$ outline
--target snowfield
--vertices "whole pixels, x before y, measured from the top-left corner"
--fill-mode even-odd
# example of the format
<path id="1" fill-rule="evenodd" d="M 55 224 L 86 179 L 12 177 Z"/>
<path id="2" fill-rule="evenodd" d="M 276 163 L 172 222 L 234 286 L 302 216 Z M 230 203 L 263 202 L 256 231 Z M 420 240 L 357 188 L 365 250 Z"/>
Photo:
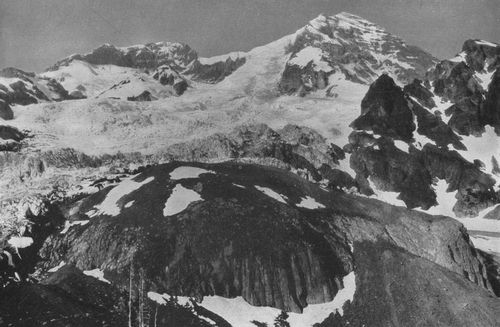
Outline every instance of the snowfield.
<path id="1" fill-rule="evenodd" d="M 285 204 L 287 204 L 287 198 L 285 195 L 281 194 L 280 194 L 269 188 L 260 186 L 255 186 L 255 188 L 267 196 Z"/>
<path id="2" fill-rule="evenodd" d="M 214 174 L 215 172 L 200 168 L 196 167 L 186 166 L 180 166 L 182 167 L 175 168 L 170 174 L 170 179 L 175 180 L 194 178 L 198 178 L 201 174 L 211 173 Z"/>
<path id="3" fill-rule="evenodd" d="M 231 325 L 241 327 L 256 327 L 251 321 L 255 320 L 273 326 L 274 320 L 282 311 L 271 307 L 262 307 L 252 306 L 241 297 L 230 299 L 217 296 L 206 296 L 200 304 L 203 307 L 219 315 L 229 322 Z M 312 326 L 316 323 L 320 323 L 332 313 L 338 311 L 342 316 L 343 312 L 342 307 L 346 301 L 352 301 L 356 290 L 355 275 L 353 271 L 343 278 L 344 288 L 339 291 L 331 302 L 308 305 L 301 314 L 295 313 L 289 313 L 288 321 L 291 327 L 301 327 Z"/>
<path id="4" fill-rule="evenodd" d="M 201 196 L 196 192 L 192 190 L 185 188 L 181 184 L 177 184 L 174 188 L 171 195 L 167 200 L 162 214 L 166 217 L 174 215 L 179 213 L 183 211 L 192 203 L 198 201 L 203 200 Z"/>
<path id="5" fill-rule="evenodd" d="M 65 226 L 63 230 L 59 233 L 63 234 L 67 233 L 72 226 L 78 225 L 83 226 L 90 222 L 88 221 L 90 220 L 82 220 L 78 221 L 73 221 L 71 222 L 67 221 L 65 222 Z"/>
<path id="6" fill-rule="evenodd" d="M 326 207 L 322 204 L 318 202 L 313 198 L 309 196 L 304 197 L 306 198 L 301 198 L 301 202 L 297 204 L 295 204 L 299 207 L 310 209 L 319 209 L 324 208 Z"/>
<path id="7" fill-rule="evenodd" d="M 121 207 L 119 204 L 119 200 L 125 196 L 137 190 L 144 185 L 149 183 L 153 181 L 155 177 L 149 177 L 141 182 L 137 182 L 132 179 L 136 176 L 124 180 L 116 186 L 109 192 L 104 200 L 101 204 L 95 206 L 93 211 L 89 215 L 91 218 L 95 216 L 104 214 L 105 215 L 115 216 L 119 215 L 121 211 Z"/>
<path id="8" fill-rule="evenodd" d="M 30 237 L 11 237 L 7 242 L 9 245 L 15 248 L 19 249 L 26 248 L 32 245 L 33 243 L 33 239 Z"/>
<path id="9" fill-rule="evenodd" d="M 304 67 L 308 65 L 311 61 L 315 69 L 315 70 L 319 71 L 328 72 L 332 71 L 332 67 L 329 66 L 327 62 L 323 61 L 322 56 L 323 58 L 323 53 L 321 49 L 312 47 L 306 47 L 299 52 L 291 59 L 289 63 L 300 67 Z"/>
<path id="10" fill-rule="evenodd" d="M 102 282 L 110 284 L 112 283 L 108 280 L 104 278 L 104 272 L 101 270 L 97 268 L 96 269 L 84 271 L 83 272 L 85 275 L 96 278 L 97 279 Z"/>
<path id="11" fill-rule="evenodd" d="M 54 267 L 49 269 L 48 272 L 56 272 L 66 264 L 64 261 L 61 261 L 58 265 Z"/>

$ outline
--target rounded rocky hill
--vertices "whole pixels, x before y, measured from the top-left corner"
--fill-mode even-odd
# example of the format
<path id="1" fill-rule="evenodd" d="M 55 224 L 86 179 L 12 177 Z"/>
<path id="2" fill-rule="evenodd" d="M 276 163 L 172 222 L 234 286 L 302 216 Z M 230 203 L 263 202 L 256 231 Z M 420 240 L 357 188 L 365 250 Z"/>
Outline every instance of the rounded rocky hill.
<path id="1" fill-rule="evenodd" d="M 70 307 L 80 297 L 79 308 L 67 309 L 76 315 L 85 311 L 88 319 L 99 319 L 109 322 L 127 318 L 126 299 L 130 294 L 130 303 L 145 303 L 139 313 L 134 311 L 133 316 L 152 325 L 155 308 L 164 322 L 181 309 L 168 299 L 170 294 L 178 297 L 173 300 L 187 303 L 185 314 L 174 315 L 186 320 L 171 326 L 201 326 L 209 320 L 212 326 L 254 326 L 252 322 L 272 324 L 282 309 L 289 312 L 288 322 L 293 326 L 349 324 L 355 326 L 411 326 L 423 322 L 444 321 L 453 326 L 495 326 L 500 323 L 495 314 L 500 308 L 500 300 L 494 296 L 495 281 L 482 255 L 474 249 L 463 226 L 450 218 L 433 216 L 389 205 L 379 201 L 322 188 L 284 170 L 249 164 L 232 163 L 214 164 L 173 163 L 147 168 L 139 174 L 129 177 L 90 196 L 80 197 L 58 205 L 68 221 L 45 240 L 39 252 L 38 271 L 40 284 L 11 285 L 6 291 L 12 299 L 28 294 L 65 302 Z M 6 320 L 20 314 L 20 310 L 28 315 L 40 308 L 30 301 L 23 307 L 3 302 Z M 99 284 L 108 291 L 95 290 L 96 298 L 89 298 L 86 290 L 75 286 L 93 282 L 79 272 L 99 278 Z M 65 314 L 51 308 L 51 319 Z M 247 312 L 247 316 L 235 315 L 235 310 Z M 53 301 L 43 304 L 50 309 Z M 102 313 L 107 307 L 110 311 L 108 315 Z M 29 248 L 21 249 L 22 257 Z"/>

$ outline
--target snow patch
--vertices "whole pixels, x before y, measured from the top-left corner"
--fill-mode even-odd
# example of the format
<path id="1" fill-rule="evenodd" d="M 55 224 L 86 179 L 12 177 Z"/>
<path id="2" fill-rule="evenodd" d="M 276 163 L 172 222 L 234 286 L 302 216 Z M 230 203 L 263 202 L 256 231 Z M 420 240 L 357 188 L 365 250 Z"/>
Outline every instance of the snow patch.
<path id="1" fill-rule="evenodd" d="M 461 223 L 470 231 L 483 232 L 487 232 L 500 233 L 500 220 L 487 219 L 483 218 L 461 218 L 463 219 L 456 219 Z"/>
<path id="2" fill-rule="evenodd" d="M 458 63 L 462 62 L 466 62 L 466 53 L 464 52 L 460 52 L 460 53 L 455 56 L 455 57 L 448 59 L 449 61 Z"/>
<path id="3" fill-rule="evenodd" d="M 476 159 L 480 160 L 484 165 L 484 169 L 481 169 L 486 173 L 491 174 L 492 177 L 496 179 L 497 186 L 500 181 L 500 177 L 493 174 L 492 173 L 493 168 L 492 157 L 496 157 L 498 161 L 500 158 L 500 137 L 497 136 L 493 127 L 487 125 L 485 128 L 485 132 L 480 137 L 470 136 L 461 136 L 462 142 L 466 147 L 468 151 L 458 150 L 459 154 L 471 163 Z"/>
<path id="4" fill-rule="evenodd" d="M 493 253 L 500 254 L 500 237 L 493 237 L 482 235 L 475 235 L 470 237 L 473 243 L 476 248 L 486 252 L 489 253 Z"/>
<path id="5" fill-rule="evenodd" d="M 170 174 L 170 179 L 175 180 L 185 179 L 192 178 L 199 178 L 200 174 L 210 173 L 215 174 L 215 172 L 201 168 L 188 166 L 182 166 L 173 170 Z"/>
<path id="6" fill-rule="evenodd" d="M 30 237 L 12 237 L 8 240 L 8 244 L 15 248 L 26 248 L 33 244 L 33 239 Z"/>
<path id="7" fill-rule="evenodd" d="M 271 189 L 266 187 L 256 186 L 255 187 L 255 188 L 269 197 L 270 197 L 280 202 L 287 204 L 287 201 L 285 200 L 289 199 L 284 195 L 278 193 Z"/>
<path id="8" fill-rule="evenodd" d="M 309 46 L 301 50 L 291 59 L 289 63 L 293 65 L 296 65 L 300 67 L 304 67 L 308 65 L 312 61 L 316 71 L 330 72 L 332 69 L 328 64 L 328 63 L 323 60 L 323 51 L 318 48 Z"/>
<path id="9" fill-rule="evenodd" d="M 167 200 L 163 212 L 163 214 L 165 217 L 174 215 L 183 211 L 193 202 L 203 200 L 201 196 L 196 192 L 192 190 L 186 188 L 179 184 L 177 184 L 174 188 L 171 195 Z"/>
<path id="10" fill-rule="evenodd" d="M 133 203 L 134 205 L 135 200 L 134 200 L 127 202 L 124 206 L 124 208 L 128 208 L 132 207 Z"/>
<path id="11" fill-rule="evenodd" d="M 68 232 L 71 227 L 77 225 L 83 226 L 90 222 L 88 221 L 90 220 L 81 220 L 77 221 L 73 221 L 71 222 L 67 221 L 66 220 L 64 229 L 60 232 L 60 234 L 64 234 Z"/>
<path id="12" fill-rule="evenodd" d="M 489 72 L 476 72 L 475 75 L 480 84 L 483 89 L 483 90 L 487 91 L 490 84 L 492 80 L 494 72 L 496 71 L 493 71 Z"/>
<path id="13" fill-rule="evenodd" d="M 56 272 L 66 264 L 64 261 L 61 261 L 58 265 L 48 270 L 48 272 Z"/>
<path id="14" fill-rule="evenodd" d="M 14 90 L 10 87 L 10 83 L 11 84 L 21 81 L 21 79 L 17 78 L 10 78 L 0 77 L 0 84 L 4 85 L 10 92 L 14 92 Z M 25 85 L 27 84 L 23 82 Z"/>
<path id="15" fill-rule="evenodd" d="M 406 153 L 409 153 L 409 146 L 406 142 L 399 140 L 394 140 L 394 144 L 397 148 Z"/>
<path id="16" fill-rule="evenodd" d="M 435 145 L 435 142 L 426 136 L 419 133 L 418 132 L 418 128 L 419 128 L 417 116 L 413 114 L 414 123 L 416 127 L 414 132 L 413 133 L 413 137 L 414 141 L 413 145 L 418 149 L 421 150 L 424 146 L 426 144 L 430 144 Z M 408 149 L 406 152 L 408 153 Z"/>
<path id="17" fill-rule="evenodd" d="M 95 210 L 88 216 L 93 217 L 100 214 L 105 215 L 116 216 L 120 214 L 121 210 L 117 202 L 123 197 L 127 195 L 145 185 L 153 181 L 155 177 L 149 177 L 141 182 L 134 181 L 132 176 L 132 178 L 122 181 L 109 192 L 104 200 L 101 204 L 94 206 Z"/>
<path id="18" fill-rule="evenodd" d="M 377 189 L 377 188 L 371 179 L 371 175 L 368 179 L 369 185 L 374 192 L 374 195 L 370 196 L 390 204 L 397 206 L 401 206 L 406 207 L 406 205 L 403 200 L 398 199 L 399 193 L 399 192 L 384 191 Z"/>
<path id="19" fill-rule="evenodd" d="M 313 198 L 309 196 L 305 196 L 307 197 L 301 198 L 301 202 L 296 205 L 299 207 L 310 209 L 321 209 L 326 207 L 322 204 L 318 202 Z"/>
<path id="20" fill-rule="evenodd" d="M 148 292 L 147 294 L 148 298 L 157 303 L 161 305 L 165 305 L 167 303 L 166 300 L 170 300 L 171 296 L 165 293 L 164 294 L 160 294 L 155 292 Z M 177 303 L 181 305 L 182 306 L 190 305 L 191 301 L 189 297 L 178 296 L 177 299 Z"/>
<path id="21" fill-rule="evenodd" d="M 231 184 L 239 188 L 246 189 L 246 187 L 242 185 L 234 183 Z"/>
<path id="22" fill-rule="evenodd" d="M 272 307 L 263 307 L 253 306 L 240 297 L 230 299 L 217 296 L 205 296 L 200 305 L 205 308 L 219 315 L 229 322 L 232 326 L 245 327 L 256 327 L 251 321 L 255 320 L 273 326 L 274 320 L 282 311 Z M 354 271 L 343 278 L 344 288 L 339 291 L 331 302 L 308 305 L 301 314 L 297 313 L 289 313 L 288 321 L 291 327 L 300 327 L 311 326 L 324 320 L 332 313 L 337 311 L 343 315 L 342 307 L 346 301 L 353 301 L 354 294 L 356 290 L 355 277 Z"/>
<path id="23" fill-rule="evenodd" d="M 101 270 L 97 268 L 92 270 L 83 271 L 84 274 L 88 276 L 93 277 L 99 280 L 100 281 L 110 284 L 112 283 L 108 280 L 104 278 L 104 272 Z"/>
<path id="24" fill-rule="evenodd" d="M 455 196 L 457 192 L 447 192 L 448 187 L 448 183 L 443 179 L 439 179 L 437 183 L 432 186 L 437 196 L 436 200 L 438 205 L 432 207 L 427 210 L 417 209 L 417 210 L 425 212 L 432 215 L 443 215 L 451 217 L 455 217 L 453 210 L 453 208 L 457 200 Z"/>

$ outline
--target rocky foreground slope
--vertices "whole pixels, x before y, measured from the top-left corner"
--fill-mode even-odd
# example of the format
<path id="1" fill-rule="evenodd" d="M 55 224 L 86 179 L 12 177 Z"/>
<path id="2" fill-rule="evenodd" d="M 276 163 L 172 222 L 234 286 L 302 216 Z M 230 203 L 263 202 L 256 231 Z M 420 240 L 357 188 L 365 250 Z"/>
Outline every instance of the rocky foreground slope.
<path id="1" fill-rule="evenodd" d="M 482 255 L 474 249 L 464 228 L 450 218 L 432 216 L 385 204 L 379 201 L 325 189 L 280 169 L 239 163 L 216 164 L 173 163 L 149 168 L 95 194 L 59 204 L 52 214 L 37 218 L 45 228 L 50 225 L 52 230 L 44 240 L 41 233 L 33 234 L 35 244 L 19 250 L 22 261 L 16 255 L 15 263 L 24 269 L 14 269 L 21 280 L 33 268 L 41 280 L 39 284 L 12 284 L 1 291 L 2 322 L 28 326 L 35 321 L 55 326 L 71 323 L 74 327 L 98 322 L 112 326 L 126 322 L 131 305 L 134 324 L 141 320 L 147 325 L 172 322 L 169 326 L 253 326 L 262 323 L 272 324 L 282 309 L 290 312 L 288 319 L 292 326 L 323 325 L 415 326 L 420 323 L 453 326 L 497 326 L 500 301 L 494 294 L 497 284 Z M 252 322 L 237 312 L 244 305 L 253 313 Z M 167 302 L 172 294 L 181 303 L 192 303 L 183 307 Z"/>

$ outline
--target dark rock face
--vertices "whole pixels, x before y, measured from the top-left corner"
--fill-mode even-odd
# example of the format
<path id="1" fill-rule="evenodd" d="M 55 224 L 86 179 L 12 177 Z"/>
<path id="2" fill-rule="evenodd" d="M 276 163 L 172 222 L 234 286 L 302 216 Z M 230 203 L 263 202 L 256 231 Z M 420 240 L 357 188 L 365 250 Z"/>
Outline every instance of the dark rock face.
<path id="1" fill-rule="evenodd" d="M 467 150 L 453 130 L 453 116 L 447 125 L 439 116 L 434 114 L 412 99 L 387 76 L 382 76 L 372 86 L 363 100 L 361 115 L 350 125 L 359 130 L 370 131 L 383 136 L 377 138 L 365 132 L 353 132 L 349 137 L 349 145 L 345 147 L 351 153 L 351 166 L 357 173 L 356 180 L 362 192 L 368 195 L 372 194 L 368 178 L 373 182 L 378 189 L 385 191 L 400 192 L 399 198 L 410 208 L 421 206 L 424 210 L 436 204 L 436 195 L 432 189 L 433 181 L 437 178 L 446 180 L 449 185 L 449 191 L 458 191 L 457 200 L 454 210 L 458 216 L 474 216 L 481 210 L 500 201 L 493 190 L 494 180 L 473 163 L 469 163 L 456 152 L 448 149 L 449 144 L 460 150 Z M 419 133 L 435 143 L 420 144 L 408 141 L 416 138 Z M 394 140 L 404 140 L 408 145 L 408 152 L 403 151 L 394 146 Z M 417 129 L 412 125 L 414 121 L 419 125 Z M 416 89 L 420 85 L 413 85 L 410 89 Z M 398 109 L 399 114 L 389 115 Z"/>
<path id="2" fill-rule="evenodd" d="M 433 96 L 432 92 L 423 85 L 421 80 L 415 79 L 413 82 L 404 86 L 403 91 L 407 94 L 416 98 L 421 103 L 428 108 L 434 108 L 436 105 L 434 99 L 433 101 Z"/>
<path id="3" fill-rule="evenodd" d="M 156 71 L 153 76 L 153 78 L 159 81 L 163 85 L 169 85 L 173 87 L 177 95 L 181 95 L 185 92 L 189 85 L 186 79 L 181 76 L 178 72 L 168 66 L 160 66 Z"/>
<path id="4" fill-rule="evenodd" d="M 65 265 L 56 272 L 50 273 L 38 284 L 26 284 L 11 285 L 4 289 L 0 290 L 0 325 L 7 326 L 30 327 L 35 326 L 73 326 L 77 327 L 100 326 L 120 327 L 129 325 L 153 327 L 160 326 L 185 327 L 210 327 L 215 325 L 208 322 L 207 318 L 216 322 L 216 326 L 231 327 L 223 318 L 201 307 L 195 305 L 191 307 L 179 304 L 175 298 L 165 299 L 165 303 L 161 305 L 149 299 L 145 291 L 141 289 L 141 281 L 140 276 L 134 276 L 131 280 L 131 292 L 135 295 L 129 303 L 129 293 L 121 291 L 114 286 L 85 275 L 72 265 Z"/>
<path id="5" fill-rule="evenodd" d="M 99 325 L 114 326 L 126 326 L 126 297 L 110 286 L 85 275 L 75 267 L 66 266 L 39 284 L 12 285 L 4 290 L 0 299 L 0 313 L 2 326 L 33 326 L 37 325 L 56 326 L 95 326 Z"/>
<path id="6" fill-rule="evenodd" d="M 500 46 L 480 40 L 469 40 L 464 43 L 462 53 L 456 59 L 441 61 L 436 67 L 427 74 L 427 78 L 432 84 L 437 95 L 453 102 L 452 106 L 446 110 L 446 115 L 451 117 L 448 125 L 456 132 L 462 135 L 469 135 L 480 136 L 485 131 L 484 126 L 488 124 L 498 129 L 500 125 L 498 114 L 499 103 L 495 100 L 498 87 L 498 70 L 500 66 Z M 489 82 L 487 75 L 493 73 L 493 79 Z"/>
<path id="7" fill-rule="evenodd" d="M 436 195 L 432 187 L 434 178 L 444 179 L 449 185 L 449 192 L 458 191 L 457 202 L 453 210 L 459 216 L 475 216 L 482 210 L 500 201 L 493 189 L 494 179 L 482 171 L 475 165 L 466 161 L 457 152 L 445 150 L 434 145 L 426 144 L 421 151 L 411 146 L 409 153 L 400 150 L 394 146 L 391 140 L 383 137 L 376 140 L 372 138 L 372 143 L 360 143 L 356 140 L 362 140 L 363 134 L 354 132 L 350 138 L 353 151 L 350 160 L 351 167 L 356 171 L 356 179 L 363 193 L 371 196 L 372 190 L 368 187 L 368 176 L 378 189 L 385 191 L 400 192 L 399 198 L 410 208 L 419 207 L 426 209 L 436 204 Z"/>
<path id="8" fill-rule="evenodd" d="M 451 117 L 449 124 L 457 133 L 464 135 L 480 135 L 484 130 L 482 120 L 480 116 L 480 111 L 483 101 L 483 95 L 484 91 L 474 76 L 475 71 L 464 62 L 454 63 L 448 61 L 444 61 L 439 64 L 433 72 L 434 76 L 432 76 L 435 93 L 442 97 L 451 101 L 455 104 L 445 111 L 446 115 Z"/>
<path id="9" fill-rule="evenodd" d="M 390 140 L 386 139 L 382 139 L 375 142 L 378 146 L 378 150 L 370 146 L 364 147 L 354 144 L 355 150 L 352 154 L 350 160 L 350 165 L 356 172 L 356 179 L 360 185 L 366 185 L 366 187 L 361 189 L 365 194 L 369 195 L 373 194 L 371 189 L 369 188 L 367 179 L 370 178 L 377 188 L 386 191 L 400 192 L 400 198 L 410 208 L 421 206 L 427 208 L 435 204 L 436 196 L 431 187 L 432 181 L 431 176 L 423 164 L 418 156 L 418 151 L 410 151 L 409 154 L 400 150 L 394 146 Z"/>
<path id="10" fill-rule="evenodd" d="M 27 105 L 37 103 L 41 101 L 57 101 L 71 99 L 66 90 L 55 80 L 38 76 L 33 73 L 25 72 L 15 68 L 10 67 L 0 71 L 0 77 L 15 79 L 7 85 L 0 84 L 0 99 L 9 104 Z M 50 96 L 43 92 L 42 92 L 41 88 L 49 92 Z"/>
<path id="11" fill-rule="evenodd" d="M 140 223 L 135 214 L 120 217 L 120 223 L 114 219 L 92 220 L 88 227 L 75 234 L 76 228 L 49 241 L 42 252 L 51 263 L 66 258 L 80 268 L 105 265 L 113 278 L 113 282 L 126 288 L 128 277 L 128 266 L 132 263 L 145 270 L 152 287 L 167 290 L 172 294 L 187 295 L 198 298 L 213 294 L 229 297 L 242 296 L 252 304 L 261 306 L 268 305 L 291 311 L 301 311 L 307 304 L 330 301 L 341 286 L 341 278 L 353 268 L 345 237 L 335 229 L 331 229 L 323 235 L 307 223 L 305 216 L 298 210 L 281 204 L 243 181 L 260 170 L 248 167 L 239 173 L 241 165 L 224 166 L 225 173 L 238 174 L 241 180 L 228 180 L 221 175 L 211 177 L 210 173 L 198 179 L 181 181 L 184 187 L 198 190 L 204 200 L 178 215 L 169 218 L 162 215 L 165 200 L 161 198 L 170 196 L 175 182 L 169 181 L 167 172 L 176 166 L 157 167 L 150 171 L 155 180 L 150 186 L 141 190 L 145 202 L 133 207 L 141 213 L 148 205 L 150 214 L 141 216 Z M 105 198 L 105 193 L 90 198 L 81 205 L 82 214 L 92 207 L 94 201 Z M 257 185 L 264 185 L 273 173 L 256 178 Z M 232 182 L 245 186 L 246 190 L 233 185 Z M 288 186 L 282 185 L 284 191 Z"/>
<path id="12" fill-rule="evenodd" d="M 0 125 L 0 139 L 7 140 L 12 140 L 18 142 L 22 141 L 25 137 L 26 139 L 26 134 L 20 131 L 16 128 L 11 126 L 5 125 Z"/>
<path id="13" fill-rule="evenodd" d="M 361 116 L 354 121 L 351 125 L 354 129 L 363 130 L 369 130 L 381 135 L 408 142 L 412 139 L 413 132 L 416 127 L 413 121 L 413 117 L 412 112 L 402 91 L 389 76 L 383 75 L 371 85 L 369 91 L 363 99 L 361 105 Z"/>
<path id="14" fill-rule="evenodd" d="M 481 71 L 485 69 L 489 69 L 492 70 L 500 67 L 500 46 L 483 42 L 480 40 L 467 40 L 463 45 L 462 49 L 466 54 L 466 60 L 468 65 L 472 68 L 477 71 Z"/>
<path id="15" fill-rule="evenodd" d="M 296 94 L 300 96 L 303 96 L 311 92 L 326 88 L 328 84 L 328 76 L 329 74 L 323 71 L 316 71 L 311 61 L 307 66 L 303 67 L 295 65 L 288 65 L 286 66 L 279 84 L 279 91 L 283 94 L 291 95 Z"/>
<path id="16" fill-rule="evenodd" d="M 11 126 L 4 125 L 0 125 L 0 151 L 13 151 L 13 152 L 21 150 L 21 143 L 20 143 L 23 139 L 27 137 L 27 135 L 16 128 Z"/>
<path id="17" fill-rule="evenodd" d="M 244 57 L 239 57 L 234 59 L 230 57 L 223 61 L 217 62 L 209 65 L 200 63 L 199 61 L 195 61 L 190 69 L 189 69 L 184 73 L 188 75 L 192 75 L 192 79 L 198 81 L 202 81 L 210 83 L 218 83 L 231 74 L 240 67 L 247 61 Z"/>
<path id="18" fill-rule="evenodd" d="M 317 327 L 358 326 L 372 326 L 376 327 L 391 326 L 434 326 L 441 324 L 449 326 L 494 326 L 500 323 L 499 316 L 491 313 L 499 310 L 495 299 L 490 297 L 487 293 L 474 291 L 471 284 L 463 281 L 453 273 L 417 256 L 410 255 L 384 242 L 370 243 L 360 243 L 355 250 L 355 258 L 360 271 L 358 280 L 366 280 L 370 287 L 361 290 L 352 303 L 345 306 L 343 316 L 333 314 Z M 402 281 L 409 274 L 416 277 L 406 282 Z M 371 302 L 381 303 L 379 307 L 375 308 L 370 306 Z M 392 271 L 391 278 L 384 276 L 386 271 Z M 462 303 L 468 303 L 467 309 L 461 309 Z M 475 300 L 480 299 L 480 306 Z M 421 283 L 420 278 L 426 281 Z M 435 308 L 430 311 L 426 308 Z"/>
<path id="19" fill-rule="evenodd" d="M 455 63 L 445 60 L 438 64 L 431 74 L 431 78 L 434 82 L 434 90 L 436 94 L 445 98 L 452 102 L 457 103 L 476 94 L 481 94 L 482 89 L 478 82 L 473 77 L 475 71 L 464 62 Z"/>
<path id="20" fill-rule="evenodd" d="M 299 311 L 307 305 L 331 300 L 342 286 L 342 277 L 354 270 L 356 277 L 356 291 L 352 306 L 345 308 L 345 318 L 353 322 L 363 321 L 371 312 L 379 312 L 374 321 L 382 326 L 390 318 L 410 323 L 416 318 L 406 313 L 415 311 L 423 315 L 431 313 L 426 307 L 417 305 L 406 294 L 428 295 L 416 287 L 425 283 L 430 290 L 438 292 L 436 301 L 451 303 L 460 295 L 461 301 L 468 302 L 471 296 L 482 308 L 476 317 L 494 319 L 500 301 L 491 296 L 490 280 L 484 269 L 485 259 L 472 247 L 465 229 L 456 221 L 443 217 L 436 217 L 388 205 L 382 202 L 337 192 L 329 192 L 282 170 L 253 165 L 233 164 L 174 164 L 149 168 L 133 179 L 138 182 L 154 178 L 140 188 L 116 200 L 119 212 L 115 217 L 100 213 L 83 226 L 74 226 L 65 234 L 54 235 L 48 239 L 40 253 L 43 259 L 39 266 L 46 270 L 64 260 L 83 270 L 100 267 L 112 286 L 125 291 L 129 289 L 130 268 L 135 271 L 134 276 L 143 276 L 145 289 L 198 298 L 213 294 L 229 297 L 243 296 L 251 304 L 262 306 L 269 305 L 291 311 Z M 192 203 L 184 210 L 171 216 L 163 216 L 166 199 L 170 198 L 175 184 L 199 193 L 202 199 Z M 83 218 L 96 205 L 100 204 L 110 192 L 108 188 L 79 202 L 76 209 Z M 188 165 L 212 171 L 196 177 L 172 180 L 168 176 L 175 168 Z M 433 315 L 449 317 L 466 314 L 462 307 L 439 306 L 431 310 Z M 306 195 L 325 205 L 324 209 L 305 209 L 297 205 Z M 262 193 L 253 186 L 265 186 L 282 195 L 284 203 Z M 445 278 L 447 292 L 443 292 L 442 283 L 439 278 Z M 374 301 L 373 298 L 386 299 L 387 295 L 395 301 Z M 395 295 L 402 297 L 402 301 L 396 301 Z M 134 200 L 132 207 L 124 205 Z M 396 313 L 387 316 L 385 310 Z M 467 326 L 458 321 L 457 326 Z"/>
<path id="21" fill-rule="evenodd" d="M 496 134 L 500 134 L 500 69 L 497 69 L 493 76 L 492 80 L 489 86 L 483 106 L 481 112 L 481 122 L 484 124 L 489 124 L 495 127 Z M 500 60 L 500 55 L 498 56 L 499 60 Z"/>
<path id="22" fill-rule="evenodd" d="M 408 104 L 416 117 L 418 125 L 416 132 L 421 135 L 423 135 L 435 142 L 438 147 L 446 148 L 448 145 L 452 145 L 456 150 L 466 150 L 466 147 L 462 144 L 461 139 L 450 126 L 443 122 L 440 116 L 438 116 L 430 112 L 411 99 Z"/>
<path id="23" fill-rule="evenodd" d="M 154 99 L 149 91 L 145 91 L 143 92 L 137 96 L 128 97 L 127 100 L 130 101 L 151 101 Z"/>
<path id="24" fill-rule="evenodd" d="M 5 120 L 10 120 L 14 118 L 12 109 L 10 107 L 5 101 L 0 99 L 0 118 L 4 119 Z"/>

